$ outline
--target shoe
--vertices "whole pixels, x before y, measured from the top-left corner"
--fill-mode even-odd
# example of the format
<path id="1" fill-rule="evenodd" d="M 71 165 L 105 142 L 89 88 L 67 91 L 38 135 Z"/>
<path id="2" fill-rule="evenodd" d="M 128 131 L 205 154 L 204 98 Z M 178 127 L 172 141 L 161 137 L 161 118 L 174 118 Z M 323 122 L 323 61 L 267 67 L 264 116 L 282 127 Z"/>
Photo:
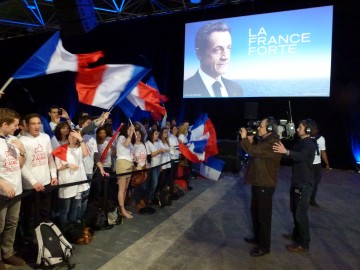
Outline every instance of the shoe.
<path id="1" fill-rule="evenodd" d="M 5 259 L 4 257 L 2 260 L 3 263 L 15 266 L 21 266 L 26 265 L 26 262 L 22 259 L 21 258 L 14 255 L 13 255 Z"/>
<path id="2" fill-rule="evenodd" d="M 311 200 L 310 205 L 316 207 L 320 207 L 316 201 L 312 201 Z"/>
<path id="3" fill-rule="evenodd" d="M 306 252 L 310 249 L 300 246 L 302 245 L 296 244 L 290 244 L 292 245 L 287 245 L 286 248 L 288 251 L 293 252 Z"/>
<path id="4" fill-rule="evenodd" d="M 247 243 L 252 244 L 256 244 L 259 242 L 254 238 L 252 238 L 244 237 L 244 241 Z"/>
<path id="5" fill-rule="evenodd" d="M 120 212 L 118 213 L 121 217 L 129 219 L 132 219 L 133 217 L 133 215 L 128 213 L 129 212 L 125 210 L 125 212 Z"/>
<path id="6" fill-rule="evenodd" d="M 294 241 L 294 237 L 293 234 L 282 234 L 282 237 L 287 240 L 292 241 Z"/>
<path id="7" fill-rule="evenodd" d="M 265 251 L 258 248 L 254 248 L 254 249 L 250 251 L 250 256 L 255 257 L 259 257 L 269 253 L 269 251 Z"/>

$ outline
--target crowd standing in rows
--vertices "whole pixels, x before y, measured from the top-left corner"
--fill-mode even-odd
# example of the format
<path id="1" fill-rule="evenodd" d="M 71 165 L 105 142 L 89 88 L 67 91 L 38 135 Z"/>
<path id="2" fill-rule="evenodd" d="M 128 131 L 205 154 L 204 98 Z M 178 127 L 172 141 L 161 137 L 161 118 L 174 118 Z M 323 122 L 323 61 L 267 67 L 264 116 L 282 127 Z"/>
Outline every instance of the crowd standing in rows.
<path id="1" fill-rule="evenodd" d="M 186 182 L 190 175 L 187 161 L 181 155 L 178 149 L 179 141 L 186 143 L 186 138 L 189 122 L 177 127 L 175 118 L 160 127 L 156 122 L 149 129 L 146 124 L 140 122 L 124 124 L 115 140 L 109 144 L 114 131 L 110 121 L 110 113 L 103 113 L 97 120 L 84 113 L 79 117 L 77 126 L 73 123 L 65 109 L 52 105 L 49 110 L 50 126 L 53 131 L 57 146 L 49 135 L 43 132 L 41 116 L 35 113 L 20 117 L 15 111 L 8 109 L 0 109 L 0 190 L 1 198 L 12 198 L 26 190 L 30 192 L 10 205 L 4 199 L 0 201 L 0 226 L 1 254 L 0 269 L 6 269 L 4 263 L 20 266 L 25 264 L 24 260 L 15 255 L 14 246 L 18 221 L 21 229 L 19 236 L 26 241 L 35 242 L 35 228 L 42 222 L 55 222 L 63 231 L 70 222 L 86 223 L 88 212 L 88 203 L 108 199 L 114 206 L 119 216 L 126 219 L 131 219 L 135 216 L 130 210 L 131 206 L 130 197 L 137 204 L 134 208 L 141 214 L 152 214 L 156 212 L 156 207 L 165 207 L 185 193 L 174 184 L 176 178 Z M 131 186 L 132 171 L 148 170 L 146 181 L 136 187 Z M 83 183 L 57 188 L 48 188 L 52 186 L 81 182 Z M 104 195 L 104 190 L 108 190 L 108 195 Z"/>

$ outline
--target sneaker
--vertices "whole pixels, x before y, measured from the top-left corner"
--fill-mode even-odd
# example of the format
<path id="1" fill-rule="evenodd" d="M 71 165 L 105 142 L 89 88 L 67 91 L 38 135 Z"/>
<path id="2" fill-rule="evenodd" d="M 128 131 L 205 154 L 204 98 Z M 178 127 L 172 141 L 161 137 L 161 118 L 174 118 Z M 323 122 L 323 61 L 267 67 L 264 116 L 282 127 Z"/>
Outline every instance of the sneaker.
<path id="1" fill-rule="evenodd" d="M 7 258 L 3 258 L 2 261 L 3 263 L 15 266 L 21 266 L 26 265 L 26 262 L 22 259 L 21 258 L 14 255 L 11 256 Z"/>

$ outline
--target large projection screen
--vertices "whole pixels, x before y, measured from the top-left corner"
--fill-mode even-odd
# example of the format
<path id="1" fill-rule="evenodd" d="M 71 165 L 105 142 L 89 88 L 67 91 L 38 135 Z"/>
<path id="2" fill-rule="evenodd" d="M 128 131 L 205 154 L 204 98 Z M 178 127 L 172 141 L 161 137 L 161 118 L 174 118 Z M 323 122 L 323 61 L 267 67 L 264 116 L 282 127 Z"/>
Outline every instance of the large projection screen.
<path id="1" fill-rule="evenodd" d="M 231 97 L 330 97 L 331 55 L 333 6 L 320 7 L 263 14 L 220 19 L 189 23 L 185 24 L 184 71 L 184 79 L 183 98 Z M 224 34 L 209 38 L 207 47 L 202 49 L 196 48 L 195 39 L 199 30 L 208 23 L 222 22 L 230 27 L 230 47 L 228 47 L 229 37 Z M 227 88 L 226 83 L 230 82 L 239 86 L 239 91 L 226 90 L 227 94 L 217 95 L 213 91 L 211 86 L 215 79 L 214 74 L 221 76 L 222 88 Z M 216 49 L 219 58 L 214 57 Z M 218 49 L 210 46 L 219 46 L 216 42 L 220 44 Z M 204 70 L 199 71 L 200 64 Z M 222 50 L 224 55 L 220 56 Z M 228 55 L 224 52 L 228 50 Z M 220 69 L 219 73 L 215 69 Z"/>

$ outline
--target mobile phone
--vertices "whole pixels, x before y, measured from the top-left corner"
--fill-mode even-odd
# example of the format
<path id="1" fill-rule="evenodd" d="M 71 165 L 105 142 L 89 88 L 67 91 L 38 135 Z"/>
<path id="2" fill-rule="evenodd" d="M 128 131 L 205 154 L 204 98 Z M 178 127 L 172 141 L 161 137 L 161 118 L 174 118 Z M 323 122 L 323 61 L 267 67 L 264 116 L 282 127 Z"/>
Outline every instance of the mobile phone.
<path id="1" fill-rule="evenodd" d="M 60 107 L 58 110 L 58 115 L 62 115 L 62 109 Z"/>

